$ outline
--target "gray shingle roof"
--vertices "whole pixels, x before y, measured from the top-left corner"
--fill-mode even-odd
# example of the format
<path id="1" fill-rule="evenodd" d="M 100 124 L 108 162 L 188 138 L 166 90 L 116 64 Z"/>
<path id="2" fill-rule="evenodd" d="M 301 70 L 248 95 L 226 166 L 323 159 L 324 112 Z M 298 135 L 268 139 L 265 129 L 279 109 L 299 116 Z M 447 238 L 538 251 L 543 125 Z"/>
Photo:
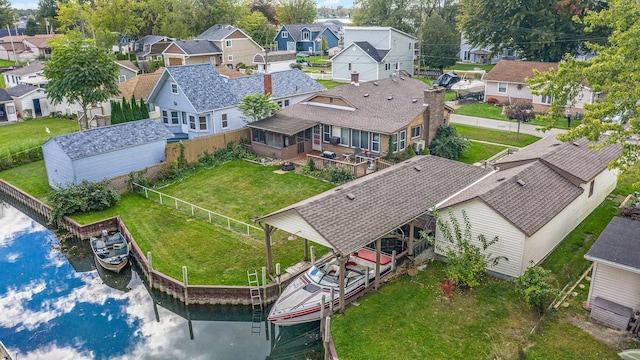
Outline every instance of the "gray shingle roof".
<path id="1" fill-rule="evenodd" d="M 276 113 L 276 117 L 283 115 L 309 120 L 316 120 L 321 119 L 324 124 L 332 125 L 387 134 L 391 134 L 404 127 L 425 111 L 424 102 L 424 90 L 429 89 L 428 85 L 418 80 L 407 78 L 394 80 L 389 77 L 375 82 L 361 83 L 357 86 L 351 85 L 343 85 L 323 92 L 317 95 L 343 99 L 355 107 L 354 111 L 323 107 L 301 103 L 287 107 Z"/>
<path id="2" fill-rule="evenodd" d="M 8 94 L 13 97 L 20 97 L 33 91 L 38 89 L 38 87 L 30 85 L 25 85 L 21 84 L 14 87 L 8 88 L 7 91 Z"/>
<path id="3" fill-rule="evenodd" d="M 232 92 L 228 84 L 228 80 L 219 75 L 211 64 L 197 64 L 199 65 L 179 66 L 172 66 L 166 68 L 167 73 L 171 76 L 178 85 L 179 89 L 189 100 L 197 112 L 201 112 L 218 108 L 232 106 L 237 103 L 236 97 Z"/>
<path id="4" fill-rule="evenodd" d="M 140 44 L 153 44 L 164 39 L 165 38 L 164 36 L 156 35 L 146 35 L 140 39 Z"/>
<path id="5" fill-rule="evenodd" d="M 17 75 L 26 75 L 41 72 L 44 67 L 42 63 L 38 61 L 34 61 L 27 66 L 5 72 L 4 74 Z"/>
<path id="6" fill-rule="evenodd" d="M 91 129 L 73 133 L 53 137 L 50 141 L 56 142 L 67 155 L 72 159 L 77 159 L 96 155 L 127 147 L 159 140 L 164 140 L 175 136 L 162 124 L 156 120 L 147 119 Z"/>
<path id="7" fill-rule="evenodd" d="M 377 49 L 372 45 L 368 42 L 364 41 L 359 41 L 361 42 L 354 42 L 354 44 L 361 48 L 361 49 L 379 63 L 382 61 L 389 51 L 390 50 L 379 50 Z"/>
<path id="8" fill-rule="evenodd" d="M 188 55 L 211 54 L 221 54 L 223 51 L 210 41 L 206 40 L 199 40 L 195 40 L 177 41 L 174 42 Z"/>
<path id="9" fill-rule="evenodd" d="M 11 102 L 13 102 L 13 100 L 9 94 L 6 89 L 0 89 L 0 103 Z"/>
<path id="10" fill-rule="evenodd" d="M 203 39 L 213 41 L 218 41 L 223 39 L 230 34 L 237 30 L 234 26 L 227 24 L 216 24 L 211 27 L 196 37 L 196 39 Z"/>
<path id="11" fill-rule="evenodd" d="M 441 201 L 490 173 L 489 170 L 433 156 L 417 156 L 400 164 L 361 178 L 255 220 L 269 223 L 269 218 L 285 212 L 293 211 L 298 214 L 330 243 L 341 255 L 355 251 L 379 237 L 415 218 L 428 210 L 431 205 Z M 353 199 L 348 198 L 347 194 L 353 195 Z"/>
<path id="12" fill-rule="evenodd" d="M 328 26 L 320 24 L 290 24 L 282 26 L 288 31 L 290 37 L 291 37 L 297 42 L 302 40 L 301 34 L 302 30 L 306 28 L 310 30 L 312 33 L 315 32 L 321 33 Z M 312 41 L 315 39 L 304 40 L 307 41 Z M 334 31 L 331 28 L 329 29 Z"/>
<path id="13" fill-rule="evenodd" d="M 304 94 L 324 90 L 325 88 L 317 82 L 301 71 L 297 69 L 291 69 L 272 73 L 272 97 L 277 98 L 286 97 L 298 94 Z M 264 95 L 264 74 L 257 74 L 251 76 L 229 79 L 229 85 L 231 90 L 235 95 L 239 101 L 247 95 L 259 93 Z"/>
<path id="14" fill-rule="evenodd" d="M 586 259 L 592 261 L 604 261 L 636 269 L 640 271 L 640 243 L 640 222 L 626 218 L 618 217 L 614 217 L 607 226 L 594 243 L 585 256 Z"/>

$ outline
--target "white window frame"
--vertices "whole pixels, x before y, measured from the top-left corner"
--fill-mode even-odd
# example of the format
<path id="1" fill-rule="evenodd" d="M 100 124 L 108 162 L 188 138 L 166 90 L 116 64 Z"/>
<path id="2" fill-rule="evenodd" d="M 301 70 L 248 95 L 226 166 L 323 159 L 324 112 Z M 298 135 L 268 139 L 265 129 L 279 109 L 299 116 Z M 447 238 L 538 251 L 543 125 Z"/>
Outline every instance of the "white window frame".
<path id="1" fill-rule="evenodd" d="M 194 115 L 189 115 L 189 129 L 195 131 L 196 129 L 196 116 Z"/>
<path id="2" fill-rule="evenodd" d="M 126 81 L 126 75 L 120 75 L 119 78 L 119 83 L 123 83 L 122 82 Z"/>
<path id="3" fill-rule="evenodd" d="M 309 41 L 310 39 L 310 32 L 308 31 L 303 31 L 302 34 L 302 38 L 303 42 L 304 40 Z"/>
<path id="4" fill-rule="evenodd" d="M 183 125 L 187 125 L 187 114 L 184 112 L 182 112 L 182 123 Z"/>
<path id="5" fill-rule="evenodd" d="M 171 125 L 179 125 L 180 123 L 180 119 L 179 112 L 177 111 L 171 111 L 170 114 L 171 121 Z"/>
<path id="6" fill-rule="evenodd" d="M 380 133 L 371 133 L 371 151 L 378 153 L 380 152 L 380 141 L 381 137 Z"/>
<path id="7" fill-rule="evenodd" d="M 233 61 L 233 55 L 228 55 L 228 61 Z"/>
<path id="8" fill-rule="evenodd" d="M 169 123 L 168 111 L 166 110 L 162 110 L 162 117 L 163 123 L 168 125 Z"/>
<path id="9" fill-rule="evenodd" d="M 228 46 L 228 48 L 232 47 L 232 40 L 226 40 L 225 44 L 227 48 Z"/>
<path id="10" fill-rule="evenodd" d="M 178 86 L 176 83 L 172 83 L 171 86 L 171 93 L 173 94 L 177 94 L 179 93 Z"/>
<path id="11" fill-rule="evenodd" d="M 413 139 L 421 137 L 421 132 L 422 126 L 420 125 L 415 126 L 411 127 L 411 139 Z M 415 135 L 414 133 L 415 131 Z"/>
<path id="12" fill-rule="evenodd" d="M 286 31 L 282 31 L 281 34 L 281 38 L 288 38 L 288 32 Z"/>
<path id="13" fill-rule="evenodd" d="M 12 115 L 16 113 L 16 109 L 14 104 L 6 104 L 5 108 L 6 112 L 8 115 Z"/>
<path id="14" fill-rule="evenodd" d="M 406 139 L 407 139 L 406 135 L 407 131 L 405 130 L 403 130 L 399 132 L 399 136 L 398 143 L 399 151 L 404 151 L 406 148 L 406 143 L 407 143 Z"/>
<path id="15" fill-rule="evenodd" d="M 208 131 L 208 115 L 204 114 L 206 115 L 200 115 L 198 116 L 198 120 L 197 131 L 203 131 L 201 132 Z M 204 123 L 203 121 L 204 119 Z"/>
<path id="16" fill-rule="evenodd" d="M 329 143 L 330 141 L 332 128 L 331 125 L 323 125 L 322 136 L 324 144 L 325 143 Z"/>
<path id="17" fill-rule="evenodd" d="M 550 105 L 555 99 L 555 97 L 546 95 L 542 95 L 541 98 L 541 104 Z"/>
<path id="18" fill-rule="evenodd" d="M 508 85 L 507 83 L 503 83 L 499 82 L 497 85 L 497 93 L 504 94 L 506 94 L 508 91 Z M 503 84 L 504 86 L 504 90 L 501 91 L 502 87 Z"/>
<path id="19" fill-rule="evenodd" d="M 222 114 L 221 115 L 221 128 L 223 129 L 227 129 L 229 127 L 228 122 L 228 114 L 224 113 Z"/>
<path id="20" fill-rule="evenodd" d="M 371 139 L 370 134 L 372 134 L 368 131 L 356 130 L 352 130 L 351 133 L 351 147 L 355 148 L 359 148 L 365 150 L 369 150 L 370 148 L 370 143 Z M 366 133 L 366 140 L 364 146 L 361 145 L 363 145 L 362 140 L 363 133 Z"/>

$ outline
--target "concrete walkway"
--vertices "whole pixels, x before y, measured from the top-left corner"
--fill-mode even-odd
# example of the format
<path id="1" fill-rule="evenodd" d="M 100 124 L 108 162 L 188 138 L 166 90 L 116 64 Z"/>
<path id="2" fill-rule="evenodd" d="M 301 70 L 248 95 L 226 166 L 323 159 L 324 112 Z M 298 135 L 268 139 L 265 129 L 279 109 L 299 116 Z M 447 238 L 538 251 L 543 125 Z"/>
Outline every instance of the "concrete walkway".
<path id="1" fill-rule="evenodd" d="M 450 116 L 450 122 L 453 124 L 461 124 L 482 127 L 499 130 L 514 132 L 518 132 L 518 126 L 517 122 L 496 120 L 471 116 L 452 114 Z M 567 132 L 567 130 L 559 129 L 555 128 L 543 133 L 543 132 L 537 130 L 538 126 L 523 123 L 520 126 L 520 133 L 532 135 L 540 137 L 546 137 L 551 135 L 555 136 L 559 134 Z"/>

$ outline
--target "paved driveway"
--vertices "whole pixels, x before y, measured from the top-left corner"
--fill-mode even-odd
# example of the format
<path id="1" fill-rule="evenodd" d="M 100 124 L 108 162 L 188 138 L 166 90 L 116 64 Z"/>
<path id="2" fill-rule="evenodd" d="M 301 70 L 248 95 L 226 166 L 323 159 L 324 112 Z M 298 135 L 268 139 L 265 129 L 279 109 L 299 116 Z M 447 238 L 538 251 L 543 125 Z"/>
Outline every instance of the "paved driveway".
<path id="1" fill-rule="evenodd" d="M 463 115 L 451 114 L 450 117 L 450 122 L 453 124 L 457 123 L 467 125 L 477 126 L 499 130 L 517 132 L 518 130 L 518 126 L 517 122 L 495 120 L 477 117 Z M 523 123 L 520 126 L 520 133 L 533 135 L 535 136 L 544 137 L 552 135 L 554 136 L 558 134 L 567 132 L 567 130 L 557 129 L 555 128 L 543 133 L 543 132 L 536 130 L 538 126 Z"/>

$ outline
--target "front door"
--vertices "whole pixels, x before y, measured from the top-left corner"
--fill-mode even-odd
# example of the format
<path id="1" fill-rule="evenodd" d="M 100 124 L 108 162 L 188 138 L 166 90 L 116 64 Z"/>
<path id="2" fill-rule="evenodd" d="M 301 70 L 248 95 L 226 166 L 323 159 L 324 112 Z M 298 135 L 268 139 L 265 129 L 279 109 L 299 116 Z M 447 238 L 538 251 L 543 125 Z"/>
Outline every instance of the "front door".
<path id="1" fill-rule="evenodd" d="M 34 117 L 38 117 L 42 116 L 42 111 L 40 101 L 40 99 L 33 99 L 34 113 Z"/>
<path id="2" fill-rule="evenodd" d="M 313 126 L 313 136 L 312 149 L 315 150 L 320 151 L 322 150 L 321 141 L 321 135 L 322 137 L 321 130 L 321 126 L 320 124 Z"/>

